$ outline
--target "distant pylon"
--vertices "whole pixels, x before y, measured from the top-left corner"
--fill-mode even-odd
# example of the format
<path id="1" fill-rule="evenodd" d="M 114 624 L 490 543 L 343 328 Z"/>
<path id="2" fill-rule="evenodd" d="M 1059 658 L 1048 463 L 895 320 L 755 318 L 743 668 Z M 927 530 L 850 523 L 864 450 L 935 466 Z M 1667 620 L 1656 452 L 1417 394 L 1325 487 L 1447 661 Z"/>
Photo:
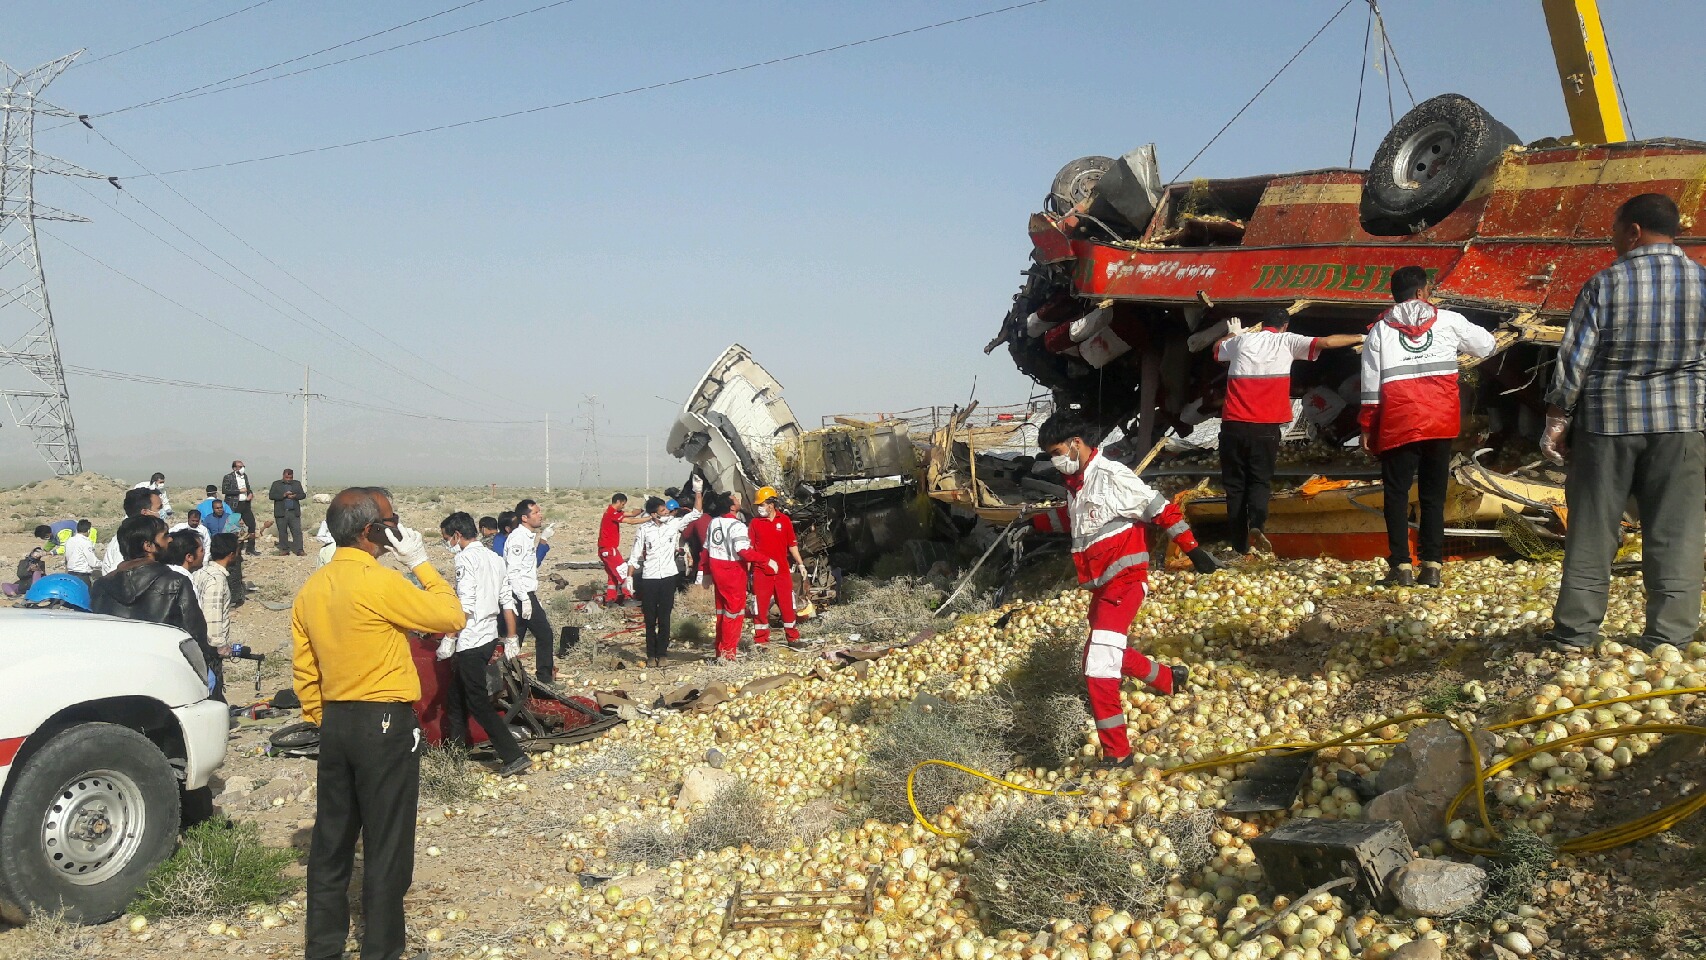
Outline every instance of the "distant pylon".
<path id="1" fill-rule="evenodd" d="M 586 489 L 601 482 L 601 475 L 596 428 L 598 401 L 596 396 L 586 395 L 578 406 L 585 410 L 578 485 L 581 489 Z"/>
<path id="2" fill-rule="evenodd" d="M 28 431 L 36 449 L 59 476 L 81 473 L 82 467 L 37 239 L 36 221 L 87 222 L 86 218 L 37 203 L 34 192 L 34 174 L 42 173 L 103 179 L 109 178 L 33 150 L 35 122 L 37 115 L 82 120 L 78 115 L 40 99 L 41 90 L 69 66 L 81 50 L 21 73 L 0 61 L 0 201 L 0 388 L 16 424 Z"/>

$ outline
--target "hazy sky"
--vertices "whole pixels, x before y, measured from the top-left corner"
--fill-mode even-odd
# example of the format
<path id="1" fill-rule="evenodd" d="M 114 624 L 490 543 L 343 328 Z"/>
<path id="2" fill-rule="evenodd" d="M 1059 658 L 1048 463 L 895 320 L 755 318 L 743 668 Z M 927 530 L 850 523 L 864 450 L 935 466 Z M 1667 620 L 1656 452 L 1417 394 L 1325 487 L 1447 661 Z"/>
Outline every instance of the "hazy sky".
<path id="1" fill-rule="evenodd" d="M 1031 388 L 1001 353 L 982 355 L 1027 266 L 1026 221 L 1064 161 L 1155 141 L 1168 177 L 1337 9 L 1341 0 L 1051 0 L 1020 10 L 792 62 L 440 133 L 166 178 L 127 180 L 122 194 L 103 184 L 41 183 L 39 193 L 93 222 L 48 225 L 43 248 L 65 361 L 83 367 L 285 391 L 300 388 L 305 363 L 326 396 L 468 420 L 553 420 L 551 479 L 562 486 L 582 478 L 585 396 L 598 397 L 599 485 L 639 482 L 649 433 L 654 479 L 676 478 L 660 449 L 677 404 L 728 343 L 746 343 L 781 381 L 800 419 L 964 401 L 1021 402 Z M 372 137 L 674 80 L 997 9 L 1004 0 L 814 2 L 576 0 L 516 19 L 297 76 L 94 119 L 99 130 L 151 171 L 163 172 Z M 271 0 L 213 25 L 71 70 L 47 91 L 55 103 L 93 116 L 256 71 L 237 85 L 542 7 L 550 0 Z M 235 455 L 264 478 L 300 460 L 300 402 L 77 377 L 70 384 L 86 468 L 131 479 L 160 468 L 178 485 L 213 481 Z M 1453 90 L 1477 100 L 1528 140 L 1569 131 L 1538 0 L 1387 0 L 1388 26 L 1417 99 Z M 543 428 L 414 420 L 345 406 L 314 406 L 309 482 L 534 483 L 543 480 Z M 1197 164 L 1191 175 L 1235 175 L 1345 164 L 1367 16 L 1358 1 Z M 1605 0 L 1604 11 L 1638 135 L 1706 138 L 1706 102 L 1694 63 L 1706 36 L 1706 14 L 1697 4 Z M 88 61 L 243 8 L 254 0 L 165 3 L 62 0 L 1 5 L 0 59 L 23 69 L 81 47 Z M 37 148 L 120 178 L 144 171 L 112 146 L 76 125 L 39 135 Z M 0 432 L 0 482 L 45 477 L 46 469 L 8 419 Z M 1356 161 L 1364 165 L 1388 126 L 1384 81 L 1370 71 Z M 272 70 L 260 69 L 461 4 L 466 8 Z M 68 243 L 179 302 L 176 306 L 93 263 Z M 221 332 L 185 306 L 269 346 L 276 355 Z"/>

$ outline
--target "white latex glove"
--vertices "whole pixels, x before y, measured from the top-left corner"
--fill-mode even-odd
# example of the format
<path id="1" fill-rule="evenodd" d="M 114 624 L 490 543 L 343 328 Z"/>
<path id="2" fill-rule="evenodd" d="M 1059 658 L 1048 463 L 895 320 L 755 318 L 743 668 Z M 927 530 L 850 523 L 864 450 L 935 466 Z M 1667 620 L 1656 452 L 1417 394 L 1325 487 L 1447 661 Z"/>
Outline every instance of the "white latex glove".
<path id="1" fill-rule="evenodd" d="M 507 637 L 502 640 L 503 655 L 509 659 L 518 659 L 521 653 L 519 637 Z"/>
<path id="2" fill-rule="evenodd" d="M 540 534 L 539 539 L 546 542 L 550 541 L 554 534 L 554 523 L 550 523 L 544 527 Z"/>
<path id="3" fill-rule="evenodd" d="M 441 641 L 436 652 L 436 659 L 441 660 L 449 659 L 455 652 L 456 641 L 454 637 L 446 636 Z"/>
<path id="4" fill-rule="evenodd" d="M 775 574 L 779 571 L 779 567 L 777 563 L 774 559 L 767 559 L 766 562 L 768 564 L 769 572 Z"/>
<path id="5" fill-rule="evenodd" d="M 692 480 L 691 489 L 695 492 L 702 492 L 704 487 L 704 481 L 701 476 L 695 475 Z"/>
<path id="6" fill-rule="evenodd" d="M 397 531 L 386 529 L 386 536 L 389 542 L 388 549 L 410 570 L 429 562 L 423 538 L 417 530 L 401 526 Z"/>
<path id="7" fill-rule="evenodd" d="M 517 615 L 518 619 L 522 621 L 527 621 L 531 619 L 532 605 L 530 598 L 526 597 L 519 597 Z"/>
<path id="8" fill-rule="evenodd" d="M 1567 417 L 1548 414 L 1540 445 L 1540 449 L 1545 458 L 1555 464 L 1561 465 L 1565 463 L 1569 445 L 1567 437 L 1569 422 Z"/>

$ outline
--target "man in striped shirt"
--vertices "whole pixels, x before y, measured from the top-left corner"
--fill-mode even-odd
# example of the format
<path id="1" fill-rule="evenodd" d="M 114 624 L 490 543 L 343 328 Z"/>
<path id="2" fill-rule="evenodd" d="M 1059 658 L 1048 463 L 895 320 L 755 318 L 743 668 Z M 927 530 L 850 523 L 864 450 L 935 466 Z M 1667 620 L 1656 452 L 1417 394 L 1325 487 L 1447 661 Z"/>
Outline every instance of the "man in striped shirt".
<path id="1" fill-rule="evenodd" d="M 1262 530 L 1266 522 L 1272 481 L 1283 428 L 1293 420 L 1291 401 L 1291 369 L 1294 361 L 1318 359 L 1321 350 L 1358 345 L 1364 338 L 1359 335 L 1336 335 L 1314 338 L 1287 332 L 1292 315 L 1283 308 L 1272 308 L 1256 331 L 1242 332 L 1235 317 L 1231 322 L 1233 332 L 1216 344 L 1215 359 L 1228 364 L 1227 392 L 1219 438 L 1221 474 L 1233 547 L 1239 554 L 1250 554 L 1253 544 L 1271 552 Z"/>
<path id="2" fill-rule="evenodd" d="M 1706 537 L 1706 412 L 1706 271 L 1673 242 L 1681 227 L 1678 206 L 1667 196 L 1645 193 L 1623 203 L 1614 220 L 1611 239 L 1619 258 L 1587 282 L 1578 296 L 1557 355 L 1542 451 L 1556 462 L 1571 461 L 1565 486 L 1570 528 L 1550 641 L 1567 651 L 1592 648 L 1606 612 L 1611 561 L 1621 541 L 1621 518 L 1631 495 L 1641 519 L 1643 577 L 1647 595 L 1645 631 L 1638 645 L 1687 643 L 1698 626 L 1702 592 L 1702 547 Z"/>

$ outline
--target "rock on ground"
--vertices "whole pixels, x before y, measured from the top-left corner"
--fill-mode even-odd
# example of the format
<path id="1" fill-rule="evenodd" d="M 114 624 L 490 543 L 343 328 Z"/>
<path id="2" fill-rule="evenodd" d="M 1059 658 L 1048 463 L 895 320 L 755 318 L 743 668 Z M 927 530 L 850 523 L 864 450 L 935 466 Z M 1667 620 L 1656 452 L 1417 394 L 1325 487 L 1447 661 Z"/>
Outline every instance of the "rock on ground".
<path id="1" fill-rule="evenodd" d="M 1435 859 L 1416 859 L 1395 870 L 1387 882 L 1388 888 L 1402 907 L 1418 915 L 1437 918 L 1453 914 L 1477 904 L 1486 895 L 1488 878 L 1484 870 L 1474 865 Z"/>
<path id="2" fill-rule="evenodd" d="M 1431 722 L 1411 733 L 1380 771 L 1375 785 L 1382 792 L 1365 806 L 1365 818 L 1371 820 L 1397 820 L 1403 824 L 1407 838 L 1414 844 L 1424 843 L 1440 835 L 1444 828 L 1444 814 L 1451 801 L 1475 776 L 1475 764 L 1464 738 L 1450 722 L 1441 720 Z M 1493 754 L 1497 741 L 1486 731 L 1475 731 L 1477 744 L 1483 758 Z"/>
<path id="3" fill-rule="evenodd" d="M 1410 942 L 1402 946 L 1396 951 L 1389 955 L 1389 960 L 1441 960 L 1442 955 L 1440 949 L 1433 941 L 1424 939 Z"/>
<path id="4" fill-rule="evenodd" d="M 684 776 L 682 786 L 677 799 L 677 808 L 684 810 L 701 805 L 715 797 L 719 791 L 737 778 L 733 773 L 711 767 L 707 765 L 700 765 L 689 769 Z"/>

